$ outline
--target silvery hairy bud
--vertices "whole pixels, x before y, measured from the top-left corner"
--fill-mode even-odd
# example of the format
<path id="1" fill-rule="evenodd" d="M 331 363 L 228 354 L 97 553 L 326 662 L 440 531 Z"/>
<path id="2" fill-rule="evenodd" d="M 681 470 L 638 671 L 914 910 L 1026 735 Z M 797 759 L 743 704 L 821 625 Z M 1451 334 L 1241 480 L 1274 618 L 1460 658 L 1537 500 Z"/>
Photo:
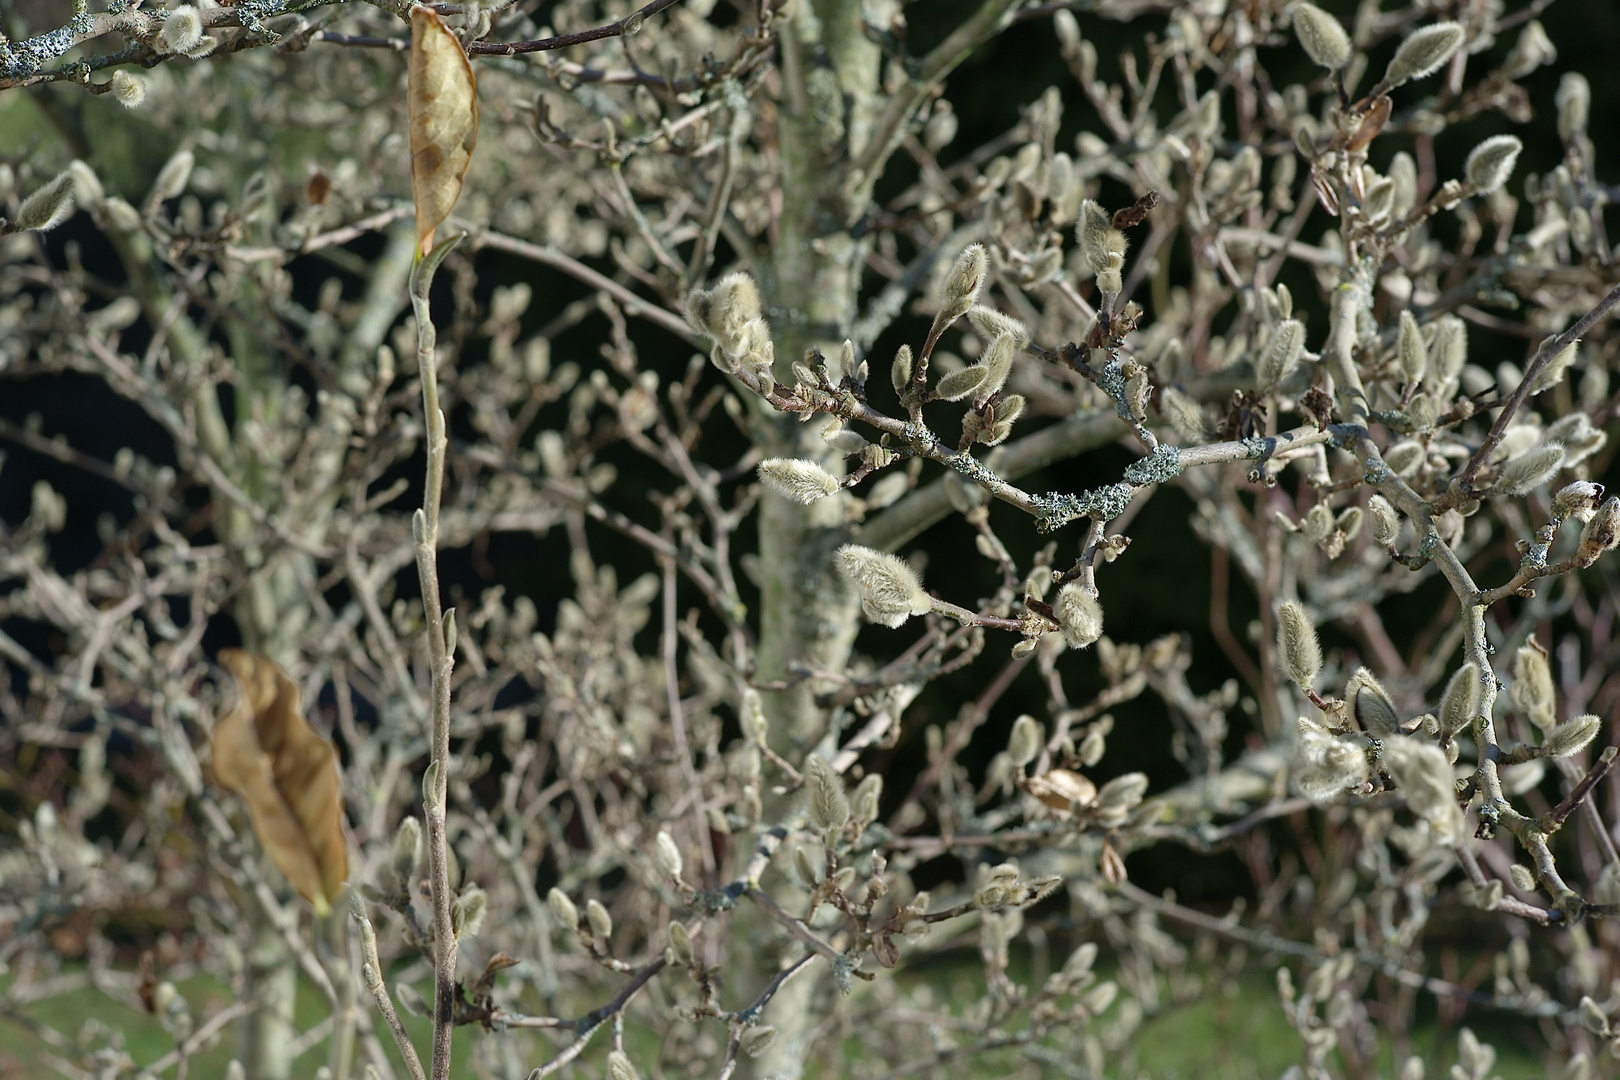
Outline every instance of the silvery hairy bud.
<path id="1" fill-rule="evenodd" d="M 1568 72 L 1562 76 L 1555 100 L 1557 111 L 1557 126 L 1560 137 L 1567 143 L 1585 134 L 1588 126 L 1591 95 L 1590 86 L 1585 77 L 1575 72 Z"/>
<path id="2" fill-rule="evenodd" d="M 1446 62 L 1463 45 L 1466 35 L 1462 25 L 1451 21 L 1443 21 L 1420 29 L 1405 39 L 1398 48 L 1387 69 L 1383 81 L 1385 88 L 1392 88 L 1413 79 L 1426 77 Z"/>
<path id="3" fill-rule="evenodd" d="M 908 617 L 927 613 L 932 608 L 932 600 L 924 590 L 916 572 L 906 563 L 896 556 L 858 545 L 849 544 L 838 548 L 838 569 L 843 576 L 861 588 L 863 610 L 869 619 L 892 628 L 900 626 Z"/>
<path id="4" fill-rule="evenodd" d="M 806 761 L 804 770 L 807 793 L 807 809 L 812 824 L 826 835 L 840 833 L 850 818 L 851 808 L 842 779 L 825 758 L 812 754 Z"/>
<path id="5" fill-rule="evenodd" d="M 1367 509 L 1374 539 L 1379 543 L 1387 547 L 1392 546 L 1398 536 L 1399 519 L 1393 506 L 1383 495 L 1375 494 L 1369 498 Z"/>
<path id="6" fill-rule="evenodd" d="M 1293 790 L 1314 803 L 1325 804 L 1335 801 L 1347 791 L 1366 783 L 1370 774 L 1370 764 L 1364 748 L 1365 740 L 1336 737 L 1318 725 L 1301 716 L 1298 723 L 1299 731 L 1289 763 L 1288 781 Z"/>
<path id="7" fill-rule="evenodd" d="M 1278 613 L 1277 644 L 1284 671 L 1293 682 L 1303 690 L 1311 687 L 1321 667 L 1322 655 L 1315 628 L 1301 604 L 1293 599 L 1281 604 Z"/>
<path id="8" fill-rule="evenodd" d="M 1611 497 L 1602 503 L 1582 530 L 1576 559 L 1581 567 L 1590 566 L 1602 553 L 1615 547 L 1620 541 L 1620 497 Z"/>
<path id="9" fill-rule="evenodd" d="M 1304 330 L 1302 322 L 1295 319 L 1285 319 L 1274 329 L 1257 362 L 1257 380 L 1261 391 L 1269 393 L 1285 382 L 1297 367 L 1304 345 Z"/>
<path id="10" fill-rule="evenodd" d="M 1565 454 L 1564 447 L 1557 443 L 1546 443 L 1512 459 L 1503 468 L 1494 488 L 1495 493 L 1510 496 L 1519 496 L 1529 493 L 1549 481 L 1563 465 Z"/>
<path id="11" fill-rule="evenodd" d="M 679 881 L 683 870 L 683 860 L 680 850 L 668 832 L 660 830 L 655 838 L 655 852 L 656 862 L 660 872 L 672 880 Z"/>
<path id="12" fill-rule="evenodd" d="M 1037 757 L 1044 742 L 1044 735 L 1040 723 L 1025 713 L 1016 719 L 1012 729 L 1007 748 L 1007 755 L 1013 766 L 1021 768 L 1027 765 Z"/>
<path id="13" fill-rule="evenodd" d="M 1389 695 L 1369 670 L 1363 667 L 1357 669 L 1347 684 L 1345 695 L 1346 710 L 1368 734 L 1376 738 L 1388 738 L 1396 734 L 1400 726 L 1399 716 Z"/>
<path id="14" fill-rule="evenodd" d="M 1575 481 L 1563 487 L 1555 494 L 1553 502 L 1555 510 L 1564 514 L 1584 518 L 1596 510 L 1600 504 L 1604 490 L 1602 485 L 1588 481 Z"/>
<path id="15" fill-rule="evenodd" d="M 1441 730 L 1448 736 L 1457 734 L 1470 726 L 1479 709 L 1481 699 L 1480 670 L 1477 664 L 1469 662 L 1460 667 L 1448 683 L 1442 695 L 1438 714 Z"/>
<path id="16" fill-rule="evenodd" d="M 839 491 L 839 479 L 817 463 L 802 459 L 772 458 L 761 461 L 757 468 L 760 479 L 776 493 L 795 502 L 807 505 Z"/>
<path id="17" fill-rule="evenodd" d="M 1594 740 L 1603 724 L 1599 716 L 1587 714 L 1554 727 L 1547 735 L 1543 748 L 1549 756 L 1556 758 L 1566 758 L 1578 753 Z"/>
<path id="18" fill-rule="evenodd" d="M 604 944 L 611 938 L 613 930 L 613 922 L 610 914 L 605 907 L 597 900 L 593 898 L 587 901 L 586 910 L 586 918 L 595 939 L 599 943 Z"/>
<path id="19" fill-rule="evenodd" d="M 1337 19 L 1312 3 L 1300 3 L 1294 8 L 1293 23 L 1295 33 L 1301 45 L 1315 63 L 1329 70 L 1336 71 L 1344 67 L 1352 54 L 1352 44 L 1349 36 Z"/>
<path id="20" fill-rule="evenodd" d="M 1451 763 L 1436 745 L 1413 738 L 1400 737 L 1386 741 L 1383 758 L 1386 768 L 1406 797 L 1409 806 L 1417 816 L 1427 821 L 1435 838 L 1442 843 L 1452 844 L 1461 839 L 1463 834 L 1463 817 L 1455 795 Z"/>
<path id="21" fill-rule="evenodd" d="M 473 886 L 454 899 L 451 908 L 451 918 L 453 931 L 457 940 L 469 939 L 477 935 L 487 914 L 488 904 L 487 893 L 481 888 Z"/>
<path id="22" fill-rule="evenodd" d="M 109 83 L 113 97 L 126 109 L 138 108 L 144 101 L 147 90 L 146 79 L 121 69 L 114 72 Z"/>
<path id="23" fill-rule="evenodd" d="M 1103 629 L 1103 611 L 1099 597 L 1078 581 L 1071 581 L 1060 589 L 1054 609 L 1065 640 L 1070 648 L 1079 649 L 1085 647 L 1100 639 Z"/>
<path id="24" fill-rule="evenodd" d="M 61 173 L 29 195 L 19 207 L 14 227 L 21 230 L 48 231 L 58 226 L 72 214 L 74 205 L 75 183 L 73 173 L 71 169 Z"/>
<path id="25" fill-rule="evenodd" d="M 1556 699 L 1554 685 L 1546 651 L 1532 634 L 1516 652 L 1513 670 L 1514 682 L 1507 694 L 1509 703 L 1522 713 L 1544 732 L 1552 730 L 1556 723 Z"/>
<path id="26" fill-rule="evenodd" d="M 552 887 L 547 895 L 547 905 L 552 915 L 561 926 L 572 931 L 577 931 L 580 921 L 579 911 L 570 898 L 558 888 Z"/>
<path id="27" fill-rule="evenodd" d="M 417 819 L 408 816 L 402 820 L 396 832 L 391 855 L 391 869 L 398 891 L 408 892 L 418 873 L 422 852 L 422 829 Z"/>
<path id="28" fill-rule="evenodd" d="M 988 254 L 981 244 L 970 244 L 958 257 L 941 287 L 940 306 L 930 331 L 930 339 L 934 338 L 974 306 L 988 273 Z"/>
<path id="29" fill-rule="evenodd" d="M 912 353 L 909 345 L 902 344 L 898 349 L 891 367 L 891 383 L 897 393 L 903 393 L 911 382 L 913 370 L 913 362 Z"/>
<path id="30" fill-rule="evenodd" d="M 1510 135 L 1499 135 L 1484 140 L 1473 149 L 1466 160 L 1464 174 L 1469 185 L 1479 194 L 1489 194 L 1501 188 L 1511 175 L 1523 145 L 1517 137 Z"/>
<path id="31" fill-rule="evenodd" d="M 1409 386 L 1415 386 L 1422 381 L 1428 365 L 1427 351 L 1417 320 L 1408 309 L 1400 312 L 1399 325 L 1398 356 L 1403 382 Z"/>

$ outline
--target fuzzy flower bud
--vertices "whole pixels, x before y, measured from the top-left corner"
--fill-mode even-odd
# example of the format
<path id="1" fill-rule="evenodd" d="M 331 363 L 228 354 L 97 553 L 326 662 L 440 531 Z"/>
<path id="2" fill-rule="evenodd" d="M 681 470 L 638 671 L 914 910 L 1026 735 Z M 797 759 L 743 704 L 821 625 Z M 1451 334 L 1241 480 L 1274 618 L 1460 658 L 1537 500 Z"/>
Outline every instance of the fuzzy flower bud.
<path id="1" fill-rule="evenodd" d="M 1590 84 L 1584 76 L 1575 72 L 1567 72 L 1562 77 L 1555 98 L 1558 134 L 1567 143 L 1584 134 L 1588 128 L 1591 95 Z"/>
<path id="2" fill-rule="evenodd" d="M 984 378 L 977 385 L 974 392 L 974 405 L 981 407 L 1004 386 L 1010 373 L 1017 348 L 1016 338 L 1010 333 L 1004 333 L 997 336 L 986 348 L 977 366 L 982 367 L 985 373 Z"/>
<path id="3" fill-rule="evenodd" d="M 981 337 L 991 341 L 1002 335 L 1012 335 L 1016 348 L 1022 349 L 1031 340 L 1028 328 L 1020 321 L 993 308 L 980 305 L 971 309 L 967 314 L 967 318 Z"/>
<path id="4" fill-rule="evenodd" d="M 1589 566 L 1603 553 L 1615 547 L 1620 541 L 1620 497 L 1610 497 L 1600 505 L 1582 530 L 1576 559 L 1582 567 Z"/>
<path id="5" fill-rule="evenodd" d="M 772 458 L 761 461 L 757 469 L 760 479 L 777 494 L 796 502 L 807 505 L 821 498 L 835 494 L 839 489 L 839 479 L 817 463 L 803 459 Z"/>
<path id="6" fill-rule="evenodd" d="M 935 392 L 936 398 L 946 401 L 957 401 L 978 390 L 990 373 L 983 364 L 975 364 L 943 376 L 936 385 Z"/>
<path id="7" fill-rule="evenodd" d="M 1398 48 L 1385 73 L 1383 84 L 1391 88 L 1411 80 L 1426 77 L 1450 59 L 1464 43 L 1466 35 L 1462 26 L 1452 21 L 1443 21 L 1420 29 L 1405 39 Z"/>
<path id="8" fill-rule="evenodd" d="M 1427 352 L 1417 320 L 1408 309 L 1401 309 L 1399 322 L 1398 358 L 1403 380 L 1407 386 L 1416 386 L 1423 379 L 1428 363 Z"/>
<path id="9" fill-rule="evenodd" d="M 1301 717 L 1299 735 L 1291 757 L 1288 777 L 1290 785 L 1299 794 L 1317 804 L 1330 803 L 1347 791 L 1366 782 L 1370 773 L 1370 765 L 1361 740 L 1336 737 Z"/>
<path id="10" fill-rule="evenodd" d="M 1389 738 L 1399 730 L 1400 721 L 1391 698 L 1372 673 L 1363 667 L 1357 669 L 1348 682 L 1345 694 L 1346 709 L 1367 733 L 1376 738 Z"/>
<path id="11" fill-rule="evenodd" d="M 1529 493 L 1549 481 L 1563 465 L 1565 455 L 1564 446 L 1555 442 L 1544 444 L 1510 460 L 1503 468 L 1494 488 L 1497 494 L 1509 496 L 1520 496 Z"/>
<path id="12" fill-rule="evenodd" d="M 1383 757 L 1385 765 L 1415 814 L 1428 822 L 1434 836 L 1442 843 L 1453 844 L 1462 838 L 1464 825 L 1462 812 L 1456 799 L 1451 766 L 1443 752 L 1435 745 L 1412 738 L 1396 738 L 1386 742 Z"/>
<path id="13" fill-rule="evenodd" d="M 401 821 L 394 838 L 391 859 L 391 868 L 397 888 L 403 892 L 408 892 L 417 875 L 422 853 L 422 830 L 417 818 L 407 816 Z"/>
<path id="14" fill-rule="evenodd" d="M 1293 27 L 1301 45 L 1313 61 L 1320 66 L 1333 71 L 1341 69 L 1349 60 L 1352 50 L 1351 40 L 1337 19 L 1312 3 L 1300 3 L 1293 10 Z"/>
<path id="15" fill-rule="evenodd" d="M 608 1080 L 640 1080 L 639 1076 L 626 1054 L 618 1050 L 614 1050 L 608 1054 Z"/>
<path id="16" fill-rule="evenodd" d="M 1369 498 L 1367 509 L 1373 537 L 1379 543 L 1387 547 L 1392 545 L 1398 536 L 1399 518 L 1392 504 L 1383 495 L 1375 494 Z"/>
<path id="17" fill-rule="evenodd" d="M 1477 664 L 1470 662 L 1462 665 L 1449 681 L 1442 695 L 1438 714 L 1441 730 L 1448 735 L 1454 735 L 1469 727 L 1479 710 L 1481 695 L 1480 670 Z"/>
<path id="18" fill-rule="evenodd" d="M 696 957 L 691 936 L 683 923 L 673 919 L 667 927 L 671 957 L 676 964 L 683 966 L 690 966 L 696 962 Z"/>
<path id="19" fill-rule="evenodd" d="M 1024 714 L 1015 720 L 1008 743 L 1007 754 L 1012 765 L 1020 768 L 1026 766 L 1037 757 L 1044 741 L 1044 735 L 1041 725 L 1031 716 Z"/>
<path id="20" fill-rule="evenodd" d="M 1257 363 L 1257 377 L 1260 390 L 1268 393 L 1274 390 L 1290 376 L 1297 367 L 1304 345 L 1304 330 L 1302 322 L 1295 319 L 1285 319 L 1279 323 L 1272 333 Z"/>
<path id="21" fill-rule="evenodd" d="M 547 905 L 554 919 L 568 930 L 577 931 L 580 920 L 579 911 L 570 898 L 558 888 L 552 887 L 547 895 Z"/>
<path id="22" fill-rule="evenodd" d="M 611 916 L 606 907 L 594 898 L 587 901 L 586 910 L 586 919 L 597 942 L 604 944 L 611 938 L 613 930 L 613 924 Z"/>
<path id="23" fill-rule="evenodd" d="M 1511 175 L 1522 147 L 1522 141 L 1513 135 L 1499 135 L 1484 140 L 1473 149 L 1466 160 L 1464 174 L 1469 185 L 1479 194 L 1489 194 L 1501 188 Z"/>
<path id="24" fill-rule="evenodd" d="M 74 205 L 75 183 L 71 169 L 61 173 L 28 196 L 19 207 L 15 224 L 17 229 L 47 231 L 58 226 L 72 214 Z"/>
<path id="25" fill-rule="evenodd" d="M 882 774 L 874 772 L 866 775 L 856 787 L 851 799 L 852 816 L 862 827 L 876 820 L 880 812 L 883 783 Z"/>
<path id="26" fill-rule="evenodd" d="M 1071 581 L 1060 589 L 1054 609 L 1065 640 L 1070 648 L 1080 649 L 1090 645 L 1101 637 L 1103 629 L 1103 610 L 1098 596 L 1084 587 L 1079 581 Z"/>
<path id="27" fill-rule="evenodd" d="M 1311 687 L 1321 667 L 1322 655 L 1315 628 L 1300 603 L 1294 600 L 1284 602 L 1279 608 L 1277 626 L 1277 644 L 1284 671 L 1293 682 L 1303 690 Z"/>
<path id="28" fill-rule="evenodd" d="M 196 47 L 202 37 L 203 29 L 199 10 L 194 5 L 186 4 L 172 9 L 164 21 L 161 32 L 163 40 L 170 52 L 187 54 Z"/>
<path id="29" fill-rule="evenodd" d="M 902 393 L 911 382 L 913 370 L 913 357 L 909 345 L 903 344 L 898 349 L 891 368 L 891 383 L 897 393 Z"/>
<path id="30" fill-rule="evenodd" d="M 481 888 L 473 886 L 454 899 L 451 906 L 451 918 L 453 931 L 457 940 L 469 939 L 477 935 L 487 914 L 488 906 L 487 893 Z"/>
<path id="31" fill-rule="evenodd" d="M 1544 748 L 1548 755 L 1557 758 L 1570 757 L 1578 753 L 1594 740 L 1602 726 L 1602 720 L 1596 715 L 1587 714 L 1554 727 L 1546 736 Z"/>
<path id="32" fill-rule="evenodd" d="M 983 246 L 975 243 L 965 248 L 954 263 L 941 288 L 940 306 L 930 331 L 930 340 L 935 338 L 974 306 L 989 271 L 988 254 Z"/>
<path id="33" fill-rule="evenodd" d="M 838 548 L 838 569 L 843 576 L 860 587 L 862 594 L 862 607 L 868 618 L 891 628 L 901 626 L 909 616 L 924 614 L 931 610 L 932 602 L 912 568 L 898 557 L 858 545 L 849 544 Z"/>
<path id="34" fill-rule="evenodd" d="M 1562 487 L 1555 495 L 1553 502 L 1556 510 L 1564 514 L 1584 518 L 1594 512 L 1601 503 L 1604 490 L 1603 486 L 1589 481 L 1576 481 Z"/>
<path id="35" fill-rule="evenodd" d="M 1159 410 L 1181 438 L 1189 443 L 1197 443 L 1207 436 L 1207 426 L 1201 409 L 1194 399 L 1174 386 L 1166 386 L 1160 391 Z"/>
<path id="36" fill-rule="evenodd" d="M 1099 290 L 1108 295 L 1117 294 L 1122 288 L 1121 270 L 1127 243 L 1123 233 L 1113 227 L 1112 217 L 1094 200 L 1087 199 L 1082 202 L 1076 227 L 1076 234 L 1082 254 L 1090 268 L 1097 277 Z"/>
<path id="37" fill-rule="evenodd" d="M 1536 880 L 1533 871 L 1520 864 L 1513 864 L 1510 868 L 1510 876 L 1515 887 L 1522 892 L 1533 892 L 1536 888 Z"/>
<path id="38" fill-rule="evenodd" d="M 1546 651 L 1532 634 L 1516 652 L 1513 669 L 1514 681 L 1507 694 L 1509 703 L 1522 713 L 1544 732 L 1550 731 L 1556 724 L 1556 698 L 1554 685 Z"/>
<path id="39" fill-rule="evenodd" d="M 118 103 L 127 109 L 138 108 L 144 101 L 147 89 L 146 79 L 121 69 L 114 72 L 110 81 L 111 93 Z"/>
<path id="40" fill-rule="evenodd" d="M 657 865 L 661 873 L 672 880 L 679 881 L 683 867 L 683 860 L 680 850 L 668 832 L 661 830 L 656 834 L 655 853 Z"/>
<path id="41" fill-rule="evenodd" d="M 1532 396 L 1543 392 L 1554 387 L 1563 381 L 1570 367 L 1578 356 L 1579 339 L 1567 345 L 1548 361 L 1534 378 L 1527 393 Z M 1543 341 L 1541 348 L 1545 348 L 1554 339 L 1550 337 Z"/>
<path id="42" fill-rule="evenodd" d="M 807 808 L 810 819 L 814 826 L 826 834 L 836 834 L 842 831 L 850 818 L 851 808 L 842 779 L 825 758 L 812 754 L 806 759 L 804 771 L 808 798 Z"/>

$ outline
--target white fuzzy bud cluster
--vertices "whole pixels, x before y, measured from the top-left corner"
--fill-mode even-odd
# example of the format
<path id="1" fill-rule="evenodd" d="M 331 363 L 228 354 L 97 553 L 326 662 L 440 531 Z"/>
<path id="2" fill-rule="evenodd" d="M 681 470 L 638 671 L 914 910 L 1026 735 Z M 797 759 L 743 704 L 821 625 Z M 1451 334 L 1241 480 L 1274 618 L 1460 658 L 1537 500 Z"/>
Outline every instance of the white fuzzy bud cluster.
<path id="1" fill-rule="evenodd" d="M 717 368 L 731 374 L 747 373 L 764 387 L 774 383 L 773 368 L 775 357 L 769 326 L 763 317 L 758 287 L 748 274 L 738 271 L 723 276 L 712 290 L 695 290 L 687 296 L 685 312 L 688 323 L 715 342 L 710 358 Z"/>
<path id="2" fill-rule="evenodd" d="M 127 109 L 137 108 L 144 102 L 147 90 L 146 80 L 139 76 L 121 69 L 114 72 L 109 83 L 113 97 L 121 105 Z"/>
<path id="3" fill-rule="evenodd" d="M 803 459 L 771 458 L 761 461 L 757 468 L 758 476 L 769 488 L 785 498 L 806 505 L 836 493 L 840 487 L 839 479 L 816 462 Z"/>
<path id="4" fill-rule="evenodd" d="M 838 568 L 841 574 L 861 589 L 863 610 L 869 619 L 892 628 L 902 625 L 910 616 L 925 614 L 932 609 L 932 600 L 923 588 L 920 579 L 908 564 L 896 556 L 859 545 L 849 544 L 838 548 Z"/>
<path id="5" fill-rule="evenodd" d="M 1054 610 L 1065 640 L 1070 648 L 1081 649 L 1097 641 L 1103 633 L 1103 610 L 1098 595 L 1088 589 L 1078 581 L 1070 581 L 1059 590 Z"/>
<path id="6" fill-rule="evenodd" d="M 1456 798 L 1451 765 L 1438 746 L 1413 738 L 1396 738 L 1385 743 L 1383 758 L 1387 770 L 1405 796 L 1409 806 L 1418 817 L 1428 822 L 1433 836 L 1441 843 L 1453 844 L 1462 839 L 1464 831 L 1463 814 Z"/>
<path id="7" fill-rule="evenodd" d="M 1302 716 L 1298 722 L 1298 736 L 1290 759 L 1289 784 L 1295 792 L 1319 805 L 1331 803 L 1348 791 L 1366 783 L 1371 773 L 1364 739 L 1336 737 L 1325 728 Z"/>
<path id="8" fill-rule="evenodd" d="M 1302 691 L 1311 688 L 1322 665 L 1322 655 L 1315 628 L 1301 604 L 1295 600 L 1288 600 L 1279 607 L 1277 619 L 1277 645 L 1284 672 Z"/>
<path id="9" fill-rule="evenodd" d="M 1122 270 L 1127 241 L 1123 233 L 1113 226 L 1112 216 L 1095 201 L 1088 199 L 1082 202 L 1076 227 L 1076 234 L 1082 255 L 1097 278 L 1098 287 L 1105 297 L 1113 297 L 1123 290 Z"/>

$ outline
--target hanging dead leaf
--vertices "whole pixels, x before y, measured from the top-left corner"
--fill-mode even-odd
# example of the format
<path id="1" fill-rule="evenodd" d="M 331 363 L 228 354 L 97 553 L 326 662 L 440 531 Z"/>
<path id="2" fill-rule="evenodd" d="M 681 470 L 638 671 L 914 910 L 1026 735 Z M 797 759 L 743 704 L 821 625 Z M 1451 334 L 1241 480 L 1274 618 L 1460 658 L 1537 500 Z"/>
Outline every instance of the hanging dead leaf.
<path id="1" fill-rule="evenodd" d="M 1054 768 L 1039 776 L 1030 777 L 1025 785 L 1029 793 L 1050 807 L 1062 811 L 1079 810 L 1091 805 L 1097 798 L 1097 786 L 1085 776 L 1067 769 Z"/>
<path id="2" fill-rule="evenodd" d="M 259 841 L 299 894 L 325 914 L 348 878 L 348 852 L 342 829 L 343 806 L 335 750 L 300 714 L 298 685 L 279 666 L 264 657 L 236 649 L 221 650 L 219 661 L 237 678 L 242 700 L 216 725 L 213 736 L 213 772 L 218 784 L 242 797 Z"/>
<path id="3" fill-rule="evenodd" d="M 449 215 L 459 197 L 476 141 L 479 118 L 475 76 L 461 43 L 439 15 L 425 6 L 412 8 L 412 39 L 409 63 L 408 100 L 413 195 L 416 209 L 417 236 L 420 253 L 425 256 L 432 248 L 435 230 Z"/>

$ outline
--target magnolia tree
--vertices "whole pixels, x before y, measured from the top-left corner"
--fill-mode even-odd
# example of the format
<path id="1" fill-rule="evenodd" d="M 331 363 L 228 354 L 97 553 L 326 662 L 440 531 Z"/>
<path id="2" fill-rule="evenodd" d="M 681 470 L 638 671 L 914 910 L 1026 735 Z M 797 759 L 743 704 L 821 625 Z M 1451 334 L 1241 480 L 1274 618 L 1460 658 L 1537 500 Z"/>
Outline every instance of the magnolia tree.
<path id="1" fill-rule="evenodd" d="M 1534 5 L 1134 1 L 905 6 L 895 0 L 406 3 L 276 0 L 176 5 L 77 2 L 66 25 L 52 5 L 17 5 L 0 43 L 0 392 L 5 514 L 1 536 L 0 1028 L 38 1076 L 181 1076 L 223 1042 L 231 1077 L 668 1076 L 1143 1075 L 1142 1024 L 1241 984 L 1264 986 L 1292 1028 L 1289 1077 L 1489 1077 L 1502 1037 L 1566 1080 L 1607 1074 L 1619 1049 L 1617 798 L 1602 716 L 1620 705 L 1619 500 L 1603 496 L 1617 278 L 1582 73 L 1563 71 Z M 1141 876 L 1156 848 L 1185 863 L 1226 852 L 1250 879 L 1197 906 Z M 89 991 L 154 1013 L 173 1043 L 152 1055 L 84 1005 Z M 1166 635 L 1132 613 L 1147 583 L 1196 567 Z M 1050 87 L 957 69 L 1005 36 Z M 1024 93 L 1011 126 L 958 146 L 987 93 Z M 1134 523 L 1154 522 L 1157 566 L 1130 550 Z M 1415 1034 L 1420 1015 L 1448 1032 L 1440 1052 Z"/>

